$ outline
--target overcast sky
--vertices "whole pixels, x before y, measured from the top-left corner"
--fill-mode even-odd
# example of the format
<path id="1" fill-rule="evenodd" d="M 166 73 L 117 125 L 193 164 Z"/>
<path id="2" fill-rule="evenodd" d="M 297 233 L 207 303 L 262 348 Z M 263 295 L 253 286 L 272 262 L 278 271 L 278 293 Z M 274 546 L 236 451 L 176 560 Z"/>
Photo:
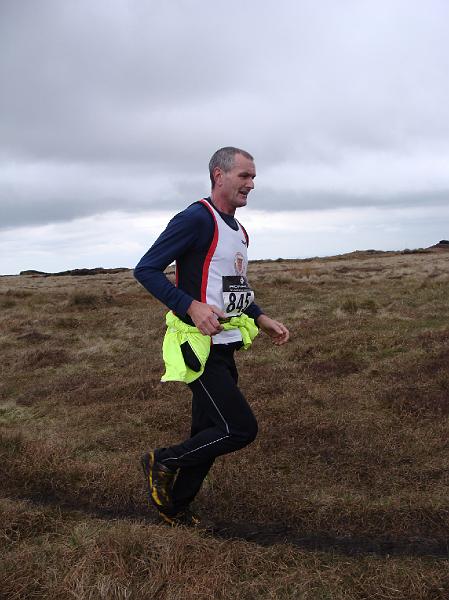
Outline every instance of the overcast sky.
<path id="1" fill-rule="evenodd" d="M 147 0 L 0 0 L 0 273 L 15 273 L 25 269 L 55 271 L 69 268 L 134 266 L 174 213 L 209 193 L 208 160 L 216 149 L 229 144 L 245 148 L 255 156 L 257 171 L 256 187 L 238 216 L 250 232 L 250 258 L 303 257 L 336 254 L 357 249 L 395 249 L 425 247 L 449 236 L 449 6 L 448 0 L 226 0 L 171 0 L 163 3 Z"/>

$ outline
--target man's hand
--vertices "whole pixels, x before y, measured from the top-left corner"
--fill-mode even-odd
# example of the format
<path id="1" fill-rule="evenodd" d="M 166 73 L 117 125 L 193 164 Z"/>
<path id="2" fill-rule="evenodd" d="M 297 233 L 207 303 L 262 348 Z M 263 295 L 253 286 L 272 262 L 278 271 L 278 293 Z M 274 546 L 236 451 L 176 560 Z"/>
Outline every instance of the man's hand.
<path id="1" fill-rule="evenodd" d="M 208 304 L 193 300 L 187 312 L 187 313 L 191 318 L 194 324 L 202 334 L 212 336 L 219 333 L 224 329 L 218 320 L 220 318 L 226 318 L 226 316 L 217 306 Z"/>
<path id="2" fill-rule="evenodd" d="M 260 329 L 270 336 L 272 340 L 275 345 L 281 345 L 285 343 L 289 340 L 289 332 L 287 328 L 281 323 L 271 318 L 264 314 L 261 314 L 257 319 L 257 324 Z"/>

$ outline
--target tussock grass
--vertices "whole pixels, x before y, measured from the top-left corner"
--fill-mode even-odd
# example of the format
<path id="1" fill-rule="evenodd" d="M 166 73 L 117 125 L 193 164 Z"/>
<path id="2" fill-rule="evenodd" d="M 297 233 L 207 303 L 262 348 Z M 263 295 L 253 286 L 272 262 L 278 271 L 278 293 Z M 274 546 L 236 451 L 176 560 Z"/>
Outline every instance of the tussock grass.
<path id="1" fill-rule="evenodd" d="M 285 322 L 293 332 L 291 344 L 278 350 L 259 336 L 252 351 L 238 353 L 242 387 L 259 420 L 260 432 L 256 442 L 242 452 L 218 459 L 198 499 L 197 508 L 221 526 L 219 535 L 167 529 L 157 524 L 148 505 L 137 458 L 144 449 L 177 442 L 189 433 L 189 390 L 180 384 L 160 384 L 162 369 L 160 344 L 164 329 L 164 309 L 133 281 L 130 272 L 89 277 L 1 277 L 0 302 L 8 304 L 0 314 L 0 517 L 0 596 L 6 598 L 64 598 L 251 599 L 446 599 L 449 595 L 447 562 L 441 559 L 448 542 L 449 518 L 448 494 L 449 332 L 449 256 L 441 253 L 360 253 L 305 261 L 252 262 L 250 274 L 258 300 L 267 312 Z"/>
<path id="2" fill-rule="evenodd" d="M 99 297 L 93 294 L 82 292 L 74 292 L 71 296 L 69 300 L 69 306 L 88 307 L 96 307 L 99 302 Z"/>
<path id="3" fill-rule="evenodd" d="M 15 307 L 17 303 L 16 302 L 16 301 L 10 298 L 3 298 L 5 299 L 0 299 L 0 308 L 3 309 L 10 309 Z"/>

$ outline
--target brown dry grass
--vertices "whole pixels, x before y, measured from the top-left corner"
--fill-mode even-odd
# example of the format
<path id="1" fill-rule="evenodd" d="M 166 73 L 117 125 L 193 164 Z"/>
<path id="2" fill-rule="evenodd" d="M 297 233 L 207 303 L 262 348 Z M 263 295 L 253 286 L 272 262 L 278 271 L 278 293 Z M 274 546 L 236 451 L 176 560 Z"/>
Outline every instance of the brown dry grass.
<path id="1" fill-rule="evenodd" d="M 147 504 L 137 459 L 144 449 L 173 442 L 188 434 L 189 392 L 180 384 L 160 384 L 164 308 L 140 288 L 129 273 L 76 277 L 0 277 L 0 417 L 1 539 L 0 598 L 225 599 L 447 599 L 449 595 L 447 568 L 448 527 L 449 301 L 449 255 L 437 252 L 376 254 L 368 252 L 324 259 L 252 263 L 251 278 L 261 306 L 287 324 L 294 335 L 289 345 L 278 350 L 260 336 L 252 351 L 239 355 L 242 388 L 249 399 L 261 425 L 258 440 L 244 451 L 218 459 L 198 499 L 198 508 L 218 523 L 215 535 L 158 526 Z"/>

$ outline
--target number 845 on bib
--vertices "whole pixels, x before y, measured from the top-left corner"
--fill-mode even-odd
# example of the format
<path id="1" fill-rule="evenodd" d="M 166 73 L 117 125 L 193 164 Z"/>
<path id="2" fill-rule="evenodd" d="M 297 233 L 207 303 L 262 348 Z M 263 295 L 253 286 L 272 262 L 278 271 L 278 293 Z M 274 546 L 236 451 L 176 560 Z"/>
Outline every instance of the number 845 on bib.
<path id="1" fill-rule="evenodd" d="M 249 286 L 248 282 L 244 276 L 222 276 L 223 284 L 223 295 L 224 311 L 228 317 L 240 315 L 254 300 L 254 291 Z"/>

